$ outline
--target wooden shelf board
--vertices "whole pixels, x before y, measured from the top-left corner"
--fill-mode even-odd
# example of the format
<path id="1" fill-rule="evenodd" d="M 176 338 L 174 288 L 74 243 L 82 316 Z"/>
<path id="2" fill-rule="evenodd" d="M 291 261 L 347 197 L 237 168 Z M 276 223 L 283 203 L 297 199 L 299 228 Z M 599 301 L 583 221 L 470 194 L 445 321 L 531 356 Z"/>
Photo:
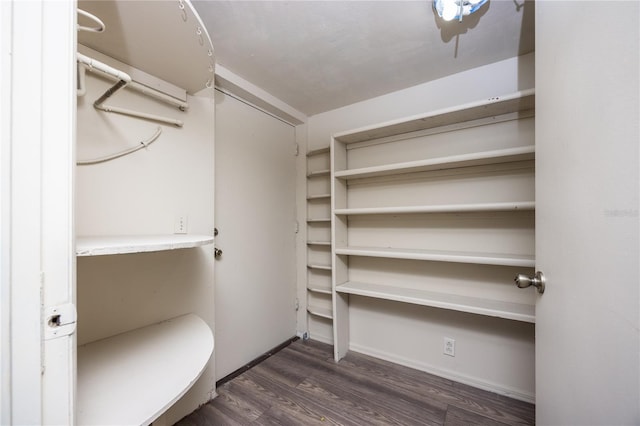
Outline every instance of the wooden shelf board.
<path id="1" fill-rule="evenodd" d="M 201 375 L 213 351 L 214 343 L 212 332 L 203 320 L 192 314 L 183 316 L 104 339 L 78 347 L 77 390 L 77 424 L 150 424 L 183 395 Z"/>
<path id="2" fill-rule="evenodd" d="M 431 292 L 417 289 L 401 288 L 377 284 L 358 282 L 347 282 L 336 287 L 337 292 L 389 300 L 434 307 L 507 319 L 526 322 L 535 323 L 535 305 L 515 303 L 450 294 Z"/>
<path id="3" fill-rule="evenodd" d="M 308 286 L 307 289 L 308 291 L 324 294 L 331 295 L 332 293 L 331 288 L 326 288 L 314 286 Z"/>
<path id="4" fill-rule="evenodd" d="M 331 309 L 328 309 L 315 306 L 309 306 L 308 305 L 307 310 L 310 314 L 332 320 L 333 319 L 333 315 Z"/>
<path id="5" fill-rule="evenodd" d="M 316 245 L 327 246 L 331 246 L 331 242 L 329 241 L 309 241 L 308 240 L 307 245 Z"/>
<path id="6" fill-rule="evenodd" d="M 321 194 L 317 195 L 307 196 L 307 200 L 316 200 L 327 199 L 331 197 L 331 195 L 329 194 Z"/>
<path id="7" fill-rule="evenodd" d="M 328 169 L 324 170 L 320 170 L 311 172 L 307 174 L 307 177 L 313 177 L 326 176 L 330 175 L 330 170 Z"/>
<path id="8" fill-rule="evenodd" d="M 76 241 L 76 252 L 77 256 L 89 256 L 121 254 L 162 251 L 167 250 L 191 248 L 214 243 L 214 237 L 202 235 L 180 234 L 167 234 L 165 235 L 140 235 L 118 236 L 96 236 L 78 237 Z"/>
<path id="9" fill-rule="evenodd" d="M 535 109 L 535 91 L 531 89 L 467 104 L 450 108 L 443 109 L 425 114 L 416 115 L 404 119 L 392 121 L 337 134 L 333 138 L 347 144 L 434 128 L 459 123 L 495 116 L 516 112 L 530 111 Z"/>
<path id="10" fill-rule="evenodd" d="M 335 171 L 335 178 L 346 179 L 350 179 L 386 176 L 396 174 L 431 171 L 485 165 L 530 160 L 535 159 L 535 145 L 482 152 L 429 159 L 398 163 L 347 170 Z"/>
<path id="11" fill-rule="evenodd" d="M 535 261 L 534 256 L 487 253 L 447 251 L 439 250 L 399 249 L 386 248 L 364 247 L 347 247 L 345 248 L 336 248 L 335 253 L 338 255 L 346 255 L 389 258 L 419 260 L 446 262 L 509 266 L 530 267 L 535 267 Z"/>
<path id="12" fill-rule="evenodd" d="M 524 201 L 522 202 L 509 202 L 493 203 L 471 204 L 436 205 L 420 206 L 377 207 L 367 208 L 357 208 L 335 209 L 334 212 L 337 215 L 356 215 L 379 214 L 396 214 L 419 213 L 447 213 L 470 212 L 501 211 L 535 210 L 535 202 L 531 201 Z"/>
<path id="13" fill-rule="evenodd" d="M 310 264 L 306 266 L 311 269 L 316 269 L 332 271 L 332 266 L 314 264 Z"/>
<path id="14" fill-rule="evenodd" d="M 314 149 L 307 152 L 307 157 L 309 157 L 322 154 L 329 153 L 330 149 L 330 147 L 324 147 L 322 148 Z"/>

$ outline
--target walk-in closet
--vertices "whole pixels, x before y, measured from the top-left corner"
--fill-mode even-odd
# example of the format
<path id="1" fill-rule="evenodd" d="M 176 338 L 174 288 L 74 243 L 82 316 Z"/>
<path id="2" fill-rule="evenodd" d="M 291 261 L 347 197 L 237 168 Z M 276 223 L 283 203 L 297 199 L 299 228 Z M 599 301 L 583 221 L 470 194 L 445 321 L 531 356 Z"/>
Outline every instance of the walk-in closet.
<path id="1" fill-rule="evenodd" d="M 632 1 L 470 0 L 370 1 L 98 0 L 0 1 L 0 262 L 0 424 L 139 425 L 377 424 L 628 425 L 640 423 L 640 221 L 640 58 L 640 2 Z"/>

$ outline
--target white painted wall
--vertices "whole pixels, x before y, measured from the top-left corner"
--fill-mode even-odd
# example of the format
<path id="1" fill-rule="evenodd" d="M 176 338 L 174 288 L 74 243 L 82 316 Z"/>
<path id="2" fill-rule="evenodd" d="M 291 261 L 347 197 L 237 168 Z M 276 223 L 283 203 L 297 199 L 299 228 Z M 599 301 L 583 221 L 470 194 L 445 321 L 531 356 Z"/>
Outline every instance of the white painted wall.
<path id="1" fill-rule="evenodd" d="M 87 96 L 78 99 L 77 158 L 84 159 L 101 156 L 133 146 L 150 136 L 159 125 L 163 133 L 150 147 L 107 163 L 76 167 L 76 230 L 78 235 L 156 234 L 173 233 L 175 215 L 188 216 L 188 233 L 212 235 L 214 208 L 214 104 L 212 91 L 187 98 L 190 108 L 185 112 L 125 89 L 109 100 L 109 104 L 181 119 L 185 127 L 179 128 L 95 110 L 91 104 L 111 83 L 87 73 Z M 201 316 L 214 331 L 214 273 L 213 246 L 200 248 L 151 253 L 77 258 L 78 287 L 78 343 L 82 344 L 191 312 Z M 215 395 L 215 360 L 213 356 L 200 380 L 161 420 L 172 424 Z"/>
<path id="2" fill-rule="evenodd" d="M 296 295 L 296 255 L 295 251 L 296 189 L 296 167 L 294 127 L 226 94 L 216 91 L 216 186 L 215 190 L 216 226 L 219 230 L 215 245 L 223 250 L 223 255 L 216 263 L 216 367 L 218 379 L 222 378 L 295 335 L 296 329 L 295 299 Z"/>
<path id="3" fill-rule="evenodd" d="M 350 300 L 350 345 L 351 349 L 526 400 L 533 400 L 535 391 L 534 339 L 535 327 L 531 324 L 399 303 L 352 296 Z M 534 53 L 485 66 L 310 117 L 308 121 L 308 150 L 328 146 L 332 134 L 382 122 L 484 99 L 534 87 Z M 456 358 L 451 358 L 442 354 L 443 336 L 456 338 Z M 326 340 L 330 336 L 319 336 L 319 340 Z"/>
<path id="4" fill-rule="evenodd" d="M 536 347 L 537 423 L 543 425 L 585 425 L 589 424 L 640 425 L 640 288 L 639 269 L 640 127 L 640 2 L 585 2 L 578 7 L 571 1 L 559 2 L 543 1 L 536 5 L 536 66 L 538 114 L 536 120 L 537 157 L 537 266 L 547 277 L 547 289 L 537 303 Z"/>

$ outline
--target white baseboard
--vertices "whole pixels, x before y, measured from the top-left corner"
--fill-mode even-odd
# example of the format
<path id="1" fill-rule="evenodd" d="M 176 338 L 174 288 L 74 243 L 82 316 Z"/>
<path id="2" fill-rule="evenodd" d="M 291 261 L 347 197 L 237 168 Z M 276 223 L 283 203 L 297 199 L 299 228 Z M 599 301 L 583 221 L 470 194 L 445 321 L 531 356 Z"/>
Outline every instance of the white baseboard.
<path id="1" fill-rule="evenodd" d="M 405 358 L 386 352 L 352 343 L 349 343 L 349 350 L 415 369 L 461 383 L 492 392 L 529 403 L 535 403 L 535 394 L 522 390 L 513 388 L 475 377 L 469 376 L 453 371 L 441 368 L 425 363 Z"/>

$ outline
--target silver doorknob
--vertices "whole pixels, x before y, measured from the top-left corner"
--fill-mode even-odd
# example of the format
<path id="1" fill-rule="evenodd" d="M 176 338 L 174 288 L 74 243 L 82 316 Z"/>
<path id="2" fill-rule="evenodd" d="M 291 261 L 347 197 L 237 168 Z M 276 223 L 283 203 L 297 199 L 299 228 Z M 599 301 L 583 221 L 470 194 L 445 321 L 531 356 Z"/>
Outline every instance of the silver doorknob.
<path id="1" fill-rule="evenodd" d="M 540 294 L 543 294 L 545 290 L 545 278 L 542 272 L 537 271 L 534 277 L 530 277 L 526 275 L 522 274 L 517 274 L 514 280 L 516 284 L 519 288 L 526 288 L 530 286 L 534 286 Z"/>
<path id="2" fill-rule="evenodd" d="M 221 249 L 215 248 L 214 249 L 214 256 L 217 260 L 218 259 L 222 256 L 223 252 Z"/>

